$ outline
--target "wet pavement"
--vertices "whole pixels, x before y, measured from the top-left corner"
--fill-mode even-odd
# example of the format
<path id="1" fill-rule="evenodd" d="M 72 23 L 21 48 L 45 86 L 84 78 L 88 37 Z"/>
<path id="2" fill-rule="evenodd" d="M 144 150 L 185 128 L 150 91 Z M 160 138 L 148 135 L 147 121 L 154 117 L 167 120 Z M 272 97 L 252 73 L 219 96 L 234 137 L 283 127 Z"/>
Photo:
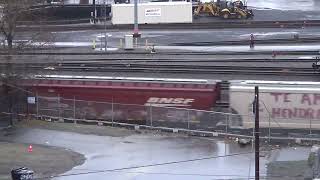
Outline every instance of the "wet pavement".
<path id="1" fill-rule="evenodd" d="M 182 161 L 196 158 L 221 156 L 239 153 L 245 153 L 253 151 L 250 146 L 240 148 L 238 144 L 224 144 L 224 142 L 211 139 L 206 139 L 187 137 L 183 137 L 172 135 L 163 135 L 149 134 L 133 135 L 125 137 L 112 137 L 80 134 L 65 132 L 40 129 L 22 129 L 15 134 L 10 136 L 10 140 L 17 142 L 40 144 L 67 148 L 85 155 L 87 159 L 83 165 L 74 168 L 62 176 L 53 179 L 95 179 L 97 180 L 102 179 L 129 180 L 160 179 L 185 179 L 209 180 L 216 179 L 238 179 L 247 178 L 254 175 L 254 167 L 253 154 L 247 154 L 235 156 L 217 158 L 159 166 L 151 166 L 120 171 L 85 174 L 88 172 L 103 170 L 108 170 L 161 163 L 176 161 Z M 261 157 L 261 175 L 265 174 L 265 158 Z M 74 175 L 66 176 L 69 174 L 77 174 L 82 173 L 81 175 Z"/>
<path id="2" fill-rule="evenodd" d="M 222 30 L 218 29 L 212 30 L 200 30 L 196 31 L 190 30 L 165 30 L 161 31 L 153 30 L 144 30 L 140 31 L 142 36 L 137 42 L 139 46 L 145 47 L 147 41 L 148 45 L 162 46 L 163 49 L 167 45 L 169 50 L 175 47 L 182 50 L 184 46 L 188 50 L 206 49 L 206 51 L 213 49 L 217 49 L 213 46 L 233 44 L 230 42 L 235 42 L 235 44 L 242 44 L 246 47 L 238 49 L 243 49 L 248 50 L 249 45 L 250 33 L 254 34 L 255 40 L 264 41 L 260 43 L 268 42 L 268 44 L 264 49 L 273 45 L 275 50 L 282 46 L 287 49 L 293 48 L 295 47 L 287 47 L 286 42 L 290 42 L 290 45 L 296 45 L 297 49 L 295 50 L 303 49 L 319 49 L 318 44 L 311 44 L 311 41 L 306 44 L 298 44 L 303 43 L 303 39 L 308 39 L 310 40 L 320 38 L 319 28 L 313 27 L 306 27 L 308 28 L 286 29 L 277 28 L 263 29 L 264 28 L 252 29 L 245 28 L 237 29 L 228 29 Z M 97 48 L 104 47 L 105 40 L 111 51 L 116 48 L 120 47 L 120 39 L 123 39 L 126 34 L 131 34 L 131 30 L 125 31 L 106 30 L 106 33 L 108 37 L 105 39 L 105 32 L 96 30 L 88 30 L 84 31 L 70 31 L 52 32 L 53 42 L 48 44 L 58 47 L 87 47 L 92 48 L 94 39 Z M 33 34 L 29 32 L 17 34 L 16 39 L 20 41 L 28 41 Z M 237 49 L 238 46 L 229 46 L 225 47 L 217 47 L 218 50 L 236 47 Z M 298 35 L 301 41 L 294 42 L 294 35 Z M 35 41 L 41 42 L 42 38 Z M 196 46 L 190 49 L 190 46 Z"/>
<path id="3" fill-rule="evenodd" d="M 289 44 L 277 45 L 276 44 L 272 45 L 255 45 L 254 48 L 250 48 L 249 45 L 229 46 L 200 46 L 202 47 L 196 46 L 158 46 L 155 48 L 160 49 L 166 49 L 173 50 L 171 49 L 180 50 L 194 51 L 211 52 L 222 52 L 220 51 L 227 52 L 269 52 L 276 51 L 274 52 L 281 51 L 283 52 L 288 51 L 318 51 L 320 48 L 320 44 L 304 44 L 300 43 L 302 44 L 293 45 Z"/>
<path id="4" fill-rule="evenodd" d="M 251 33 L 252 35 L 253 33 L 256 40 L 283 39 L 293 39 L 294 35 L 298 34 L 300 38 L 307 38 L 320 37 L 319 28 L 317 27 L 309 27 L 305 28 L 294 28 L 290 29 L 280 28 L 248 28 L 226 29 L 200 30 L 195 31 L 193 30 L 141 30 L 140 32 L 142 36 L 138 43 L 145 44 L 145 39 L 148 39 L 148 42 L 153 44 L 160 45 L 173 45 L 186 43 L 198 45 L 199 44 L 206 44 L 211 43 L 211 45 L 215 45 L 215 42 L 234 41 L 249 41 Z M 51 32 L 54 37 L 55 41 L 62 42 L 87 42 L 91 43 L 95 38 L 97 42 L 104 41 L 105 35 L 105 30 L 89 30 L 87 31 L 71 31 Z M 124 37 L 126 34 L 130 34 L 133 32 L 130 30 L 125 31 L 111 30 L 107 30 L 106 32 L 108 36 L 107 38 L 108 44 L 113 45 L 119 45 L 119 39 Z M 29 33 L 25 33 L 18 35 L 17 39 L 27 40 Z"/>

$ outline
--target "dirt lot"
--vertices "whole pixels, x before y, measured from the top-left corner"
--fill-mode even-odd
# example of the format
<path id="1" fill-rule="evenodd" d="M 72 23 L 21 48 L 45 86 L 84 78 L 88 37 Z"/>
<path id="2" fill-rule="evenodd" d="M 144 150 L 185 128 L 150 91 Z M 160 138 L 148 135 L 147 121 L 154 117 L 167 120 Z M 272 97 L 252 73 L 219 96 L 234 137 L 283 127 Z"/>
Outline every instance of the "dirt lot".
<path id="1" fill-rule="evenodd" d="M 9 142 L 4 142 L 0 140 L 0 180 L 11 179 L 10 172 L 13 168 L 17 168 L 23 166 L 28 167 L 35 171 L 35 174 L 42 177 L 54 175 L 63 173 L 75 166 L 80 165 L 84 162 L 85 158 L 83 155 L 66 149 L 48 146 L 33 145 L 33 152 L 28 152 L 29 144 L 21 144 Z M 32 121 L 24 121 L 20 122 L 13 128 L 0 131 L 0 138 L 9 135 L 18 129 L 29 128 L 34 128 L 72 132 L 86 134 L 93 134 L 103 136 L 121 137 L 130 135 L 135 133 L 134 131 L 121 128 L 105 127 L 101 127 L 94 125 L 81 125 L 62 123 L 54 123 L 34 120 Z"/>
<path id="2" fill-rule="evenodd" d="M 85 159 L 83 155 L 61 148 L 49 147 L 37 145 L 32 145 L 32 152 L 28 152 L 29 144 L 22 144 L 7 142 L 0 142 L 0 179 L 2 180 L 11 179 L 10 172 L 13 168 L 24 167 L 28 167 L 35 171 L 36 177 L 45 177 L 53 175 L 60 174 L 69 170 L 73 167 L 79 165 L 83 163 Z"/>
<path id="3" fill-rule="evenodd" d="M 28 152 L 29 144 L 23 144 L 8 142 L 7 136 L 18 130 L 26 128 L 33 128 L 54 130 L 84 134 L 92 134 L 102 136 L 123 137 L 138 133 L 142 133 L 122 128 L 118 128 L 101 126 L 91 125 L 82 125 L 63 123 L 57 123 L 33 120 L 31 121 L 22 121 L 17 124 L 16 123 L 14 128 L 7 129 L 0 131 L 0 180 L 11 179 L 10 172 L 13 168 L 24 167 L 28 167 L 35 171 L 36 177 L 46 177 L 63 173 L 69 170 L 75 166 L 83 164 L 85 157 L 78 153 L 66 149 L 49 146 L 33 145 L 33 152 Z M 1 141 L 1 139 L 5 139 L 5 141 Z"/>
<path id="4" fill-rule="evenodd" d="M 307 161 L 306 160 L 304 161 L 291 161 L 277 162 L 273 162 L 268 164 L 268 177 L 269 175 L 271 180 L 303 180 L 312 179 L 312 171 L 308 165 Z"/>

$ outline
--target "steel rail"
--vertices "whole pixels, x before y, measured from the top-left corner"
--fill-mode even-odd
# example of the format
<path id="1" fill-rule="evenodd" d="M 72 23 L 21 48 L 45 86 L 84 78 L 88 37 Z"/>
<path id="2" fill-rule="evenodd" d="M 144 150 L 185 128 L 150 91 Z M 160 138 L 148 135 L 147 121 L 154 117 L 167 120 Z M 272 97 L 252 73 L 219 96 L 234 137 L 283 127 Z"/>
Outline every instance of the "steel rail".
<path id="1" fill-rule="evenodd" d="M 179 57 L 179 58 L 174 57 L 170 58 L 152 58 L 154 57 L 148 58 L 120 58 L 114 57 L 116 58 L 110 57 L 112 58 L 104 58 L 98 59 L 100 58 L 72 59 L 53 59 L 37 60 L 32 60 L 24 58 L 12 60 L 11 61 L 12 64 L 33 64 L 37 61 L 37 63 L 42 64 L 50 64 L 54 63 L 67 64 L 84 64 L 82 63 L 89 64 L 98 64 L 121 63 L 177 63 L 192 63 L 190 62 L 199 63 L 207 62 L 210 63 L 222 63 L 220 62 L 235 63 L 252 62 L 261 63 L 259 62 L 268 63 L 292 62 L 311 63 L 318 60 L 314 58 L 287 58 L 289 59 L 283 58 L 241 58 L 237 59 L 233 58 L 225 58 L 227 59 L 221 58 L 217 59 L 211 58 L 196 58 L 198 57 L 190 58 L 183 58 Z M 4 61 L 0 61 L 0 64 L 9 63 Z"/>
<path id="2" fill-rule="evenodd" d="M 63 64 L 49 66 L 49 67 L 38 64 L 27 65 L 23 64 L 24 65 L 16 65 L 13 69 L 20 70 L 36 70 L 40 71 L 44 70 L 49 71 L 69 71 L 92 72 L 141 72 L 174 73 L 179 73 L 202 74 L 244 74 L 267 75 L 291 75 L 298 76 L 296 75 L 306 76 L 315 76 L 319 75 L 319 72 L 315 71 L 311 68 L 304 68 L 290 67 L 286 68 L 278 67 L 259 67 L 237 66 L 212 66 L 178 65 L 156 65 L 134 64 L 130 65 L 120 64 L 95 65 L 93 64 L 88 65 L 78 64 L 73 64 L 69 65 Z M 0 67 L 5 68 L 7 64 L 1 64 Z"/>
<path id="3" fill-rule="evenodd" d="M 91 52 L 93 51 L 85 52 L 22 52 L 24 51 L 19 52 L 15 52 L 15 54 L 10 55 L 12 56 L 27 55 L 63 55 L 67 56 L 82 55 L 88 55 L 86 56 L 93 55 L 149 55 L 155 57 L 153 56 L 172 55 L 195 55 L 199 56 L 216 55 L 269 55 L 271 56 L 273 52 L 275 52 L 279 55 L 318 55 L 319 53 L 320 52 L 316 50 L 304 51 L 291 50 L 293 51 L 267 51 L 259 52 L 261 51 L 235 52 L 222 51 L 220 52 L 194 52 L 186 51 L 170 52 L 160 51 L 154 54 L 149 53 L 151 52 L 145 51 L 117 51 L 111 52 L 113 51 L 105 52 Z M 0 56 L 8 56 L 8 52 L 2 51 L 0 51 Z"/>

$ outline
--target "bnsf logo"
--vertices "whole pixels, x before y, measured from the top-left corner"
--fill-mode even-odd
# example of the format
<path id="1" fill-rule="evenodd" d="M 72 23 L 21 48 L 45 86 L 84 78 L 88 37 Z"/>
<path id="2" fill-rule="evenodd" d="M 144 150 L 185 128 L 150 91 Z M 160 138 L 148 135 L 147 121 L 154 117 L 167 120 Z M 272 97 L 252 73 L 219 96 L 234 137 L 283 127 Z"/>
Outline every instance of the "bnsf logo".
<path id="1" fill-rule="evenodd" d="M 169 106 L 191 106 L 188 104 L 194 102 L 194 99 L 182 98 L 162 98 L 154 97 L 150 97 L 145 104 L 145 105 L 160 106 L 164 106 L 162 107 Z"/>

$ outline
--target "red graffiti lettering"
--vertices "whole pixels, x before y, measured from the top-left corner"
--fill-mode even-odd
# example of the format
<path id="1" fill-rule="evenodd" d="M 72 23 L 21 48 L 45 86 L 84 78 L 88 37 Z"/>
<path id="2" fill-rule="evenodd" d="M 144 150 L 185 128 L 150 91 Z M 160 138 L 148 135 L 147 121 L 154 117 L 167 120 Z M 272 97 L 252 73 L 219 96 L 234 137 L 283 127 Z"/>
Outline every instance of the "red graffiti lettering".
<path id="1" fill-rule="evenodd" d="M 274 118 L 282 116 L 281 115 L 281 109 L 279 108 L 272 108 L 272 112 L 271 117 Z"/>
<path id="2" fill-rule="evenodd" d="M 312 96 L 314 96 L 313 100 L 313 104 L 316 105 L 318 105 L 318 103 L 320 100 L 320 94 L 315 94 Z"/>
<path id="3" fill-rule="evenodd" d="M 319 119 L 320 117 L 320 108 L 319 110 L 315 110 L 311 108 L 304 109 L 302 108 L 272 108 L 271 115 L 272 118 L 280 118 L 289 119 L 293 118 L 310 119 Z"/>
<path id="4" fill-rule="evenodd" d="M 290 111 L 290 109 L 282 109 L 281 113 L 281 117 L 284 118 L 288 118 Z"/>
<path id="5" fill-rule="evenodd" d="M 281 94 L 283 93 L 270 93 L 271 96 L 274 96 L 276 102 L 280 101 L 279 100 L 279 96 L 283 95 Z"/>
<path id="6" fill-rule="evenodd" d="M 314 119 L 314 110 L 310 108 L 309 107 L 307 111 L 308 113 L 308 118 L 313 119 Z"/>
<path id="7" fill-rule="evenodd" d="M 284 102 L 291 102 L 289 99 L 289 93 L 285 93 L 284 96 Z"/>
<path id="8" fill-rule="evenodd" d="M 306 113 L 305 109 L 300 109 L 299 107 L 298 112 L 298 117 L 302 118 L 306 118 Z"/>
<path id="9" fill-rule="evenodd" d="M 289 118 L 293 118 L 297 116 L 297 108 L 292 109 L 294 110 L 290 109 L 289 114 Z"/>
<path id="10" fill-rule="evenodd" d="M 284 102 L 291 102 L 291 100 L 289 98 L 290 93 L 270 93 L 270 95 L 274 97 L 275 102 L 279 102 L 280 100 L 280 98 L 283 98 L 281 100 Z"/>
<path id="11" fill-rule="evenodd" d="M 303 94 L 302 98 L 301 99 L 301 104 L 305 104 L 307 101 L 308 105 L 311 105 L 311 99 L 308 94 Z"/>

